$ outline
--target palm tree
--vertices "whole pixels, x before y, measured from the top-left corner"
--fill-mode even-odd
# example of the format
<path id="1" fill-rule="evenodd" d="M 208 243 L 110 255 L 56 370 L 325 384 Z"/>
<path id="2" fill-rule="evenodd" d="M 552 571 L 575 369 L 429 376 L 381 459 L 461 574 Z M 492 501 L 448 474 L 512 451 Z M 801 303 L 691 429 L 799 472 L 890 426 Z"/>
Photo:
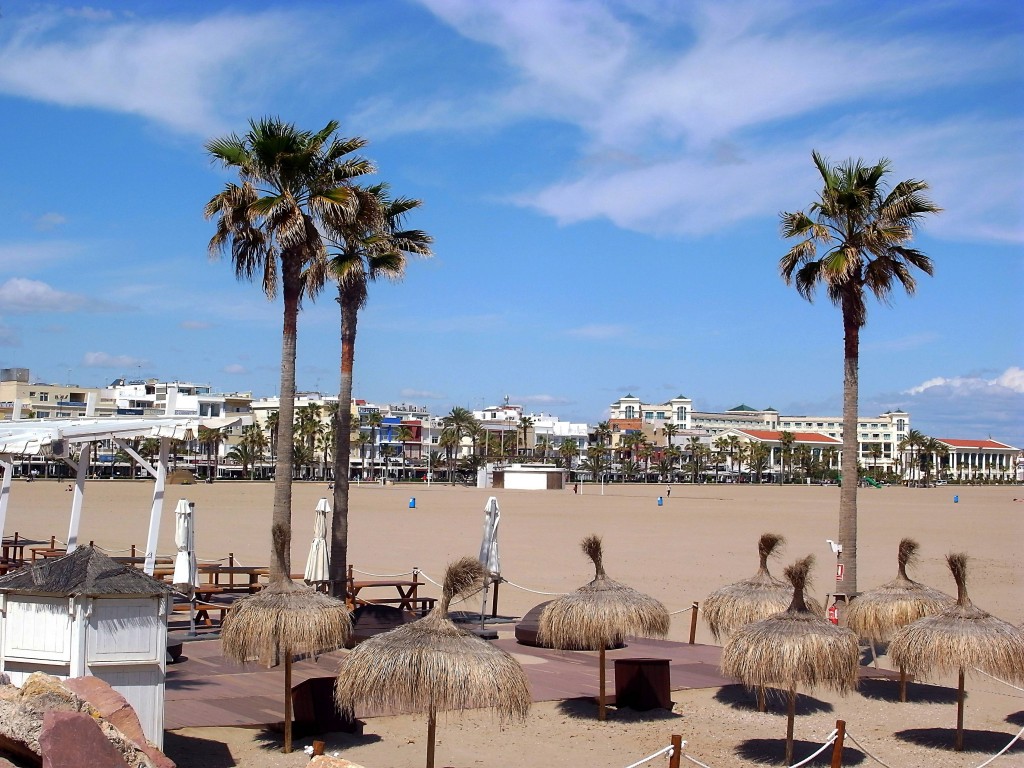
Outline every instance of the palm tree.
<path id="1" fill-rule="evenodd" d="M 270 435 L 270 447 L 272 461 L 276 456 L 276 451 L 277 439 L 279 428 L 279 420 L 280 414 L 278 410 L 268 412 L 266 420 L 266 427 Z"/>
<path id="2" fill-rule="evenodd" d="M 673 447 L 672 438 L 679 433 L 680 429 L 679 425 L 672 423 L 664 423 L 662 430 L 667 440 L 667 447 Z"/>
<path id="3" fill-rule="evenodd" d="M 205 446 L 207 455 L 207 477 L 210 479 L 216 478 L 218 470 L 217 467 L 217 461 L 219 454 L 219 447 L 224 438 L 224 432 L 220 429 L 210 428 L 200 425 L 197 432 L 197 437 L 200 444 Z"/>
<path id="4" fill-rule="evenodd" d="M 692 473 L 692 481 L 694 484 L 698 483 L 703 459 L 705 452 L 705 447 L 700 441 L 699 437 L 693 436 L 687 441 L 686 448 L 689 453 Z"/>
<path id="5" fill-rule="evenodd" d="M 546 435 L 543 435 L 537 438 L 534 450 L 535 454 L 539 452 L 542 463 L 546 464 L 547 462 L 548 456 L 552 449 L 552 443 L 550 438 Z"/>
<path id="6" fill-rule="evenodd" d="M 572 469 L 573 459 L 577 457 L 579 453 L 579 447 L 577 443 L 570 438 L 564 438 L 558 448 L 558 455 L 563 467 L 570 470 Z"/>
<path id="7" fill-rule="evenodd" d="M 760 484 L 762 475 L 768 467 L 770 455 L 770 449 L 764 442 L 752 442 L 747 449 L 747 457 L 748 467 L 754 478 L 754 482 Z"/>
<path id="8" fill-rule="evenodd" d="M 402 444 L 402 453 L 403 461 L 405 466 L 409 466 L 408 443 L 414 439 L 414 434 L 412 428 L 403 424 L 398 427 L 395 434 L 395 439 Z"/>
<path id="9" fill-rule="evenodd" d="M 454 443 L 452 447 L 454 453 L 458 453 L 463 437 L 474 435 L 478 423 L 469 410 L 463 407 L 454 406 L 448 415 L 441 418 L 443 430 L 450 430 Z"/>
<path id="10" fill-rule="evenodd" d="M 454 485 L 456 481 L 456 475 L 454 470 L 455 456 L 461 443 L 461 437 L 457 429 L 452 426 L 447 426 L 442 429 L 438 444 L 444 451 L 447 463 L 447 468 L 450 482 Z"/>
<path id="11" fill-rule="evenodd" d="M 252 480 L 251 471 L 257 462 L 261 457 L 252 444 L 243 440 L 236 445 L 226 454 L 225 458 L 241 465 L 243 477 L 247 477 Z"/>
<path id="12" fill-rule="evenodd" d="M 820 283 L 833 304 L 841 308 L 844 333 L 844 377 L 842 474 L 845 480 L 840 493 L 839 538 L 844 547 L 838 558 L 845 568 L 844 592 L 857 593 L 857 507 L 859 334 L 867 319 L 866 289 L 882 302 L 888 301 L 897 280 L 911 296 L 917 286 L 912 268 L 931 276 L 933 269 L 931 258 L 907 245 L 924 216 L 941 210 L 925 196 L 928 184 L 914 179 L 899 182 L 889 191 L 885 180 L 890 171 L 890 161 L 883 159 L 873 166 L 850 160 L 834 167 L 816 151 L 811 155 L 823 182 L 823 189 L 807 211 L 781 214 L 783 238 L 801 238 L 779 262 L 780 272 L 787 285 L 793 283 L 799 294 L 811 302 Z M 818 245 L 826 250 L 819 257 Z"/>
<path id="13" fill-rule="evenodd" d="M 405 215 L 421 205 L 421 200 L 389 197 L 387 184 L 378 184 L 357 190 L 358 215 L 328 230 L 332 253 L 330 269 L 338 284 L 338 301 L 340 308 L 340 374 L 339 407 L 336 426 L 334 506 L 331 548 L 331 594 L 343 594 L 347 563 L 347 542 L 349 503 L 349 478 L 351 411 L 355 346 L 359 311 L 367 304 L 369 284 L 381 279 L 400 281 L 404 275 L 408 255 L 430 256 L 431 236 L 417 230 L 402 230 Z"/>
<path id="14" fill-rule="evenodd" d="M 525 455 L 529 447 L 527 444 L 528 440 L 529 431 L 534 425 L 534 421 L 532 417 L 528 416 L 521 416 L 519 421 L 518 428 L 522 433 L 522 450 Z"/>
<path id="15" fill-rule="evenodd" d="M 793 447 L 796 441 L 796 437 L 792 432 L 786 431 L 782 431 L 779 438 L 780 446 L 781 477 L 781 481 L 784 485 L 786 478 L 787 462 L 791 472 L 792 466 Z"/>
<path id="16" fill-rule="evenodd" d="M 348 219 L 352 211 L 352 178 L 374 170 L 366 160 L 345 157 L 365 146 L 363 139 L 339 139 L 334 136 L 339 124 L 333 120 L 318 132 L 303 131 L 274 117 L 250 122 L 250 130 L 242 137 L 233 134 L 207 142 L 206 149 L 214 160 L 237 170 L 242 184 L 229 183 L 205 205 L 205 217 L 217 219 L 216 231 L 208 246 L 212 256 L 229 250 L 237 277 L 251 280 L 258 277 L 268 298 L 274 298 L 280 288 L 283 299 L 279 424 L 276 444 L 275 481 L 272 533 L 271 582 L 289 582 L 290 567 L 292 475 L 294 443 L 293 436 L 297 318 L 303 296 L 314 297 L 325 283 L 328 253 L 321 234 L 331 221 Z"/>
<path id="17" fill-rule="evenodd" d="M 372 481 L 375 480 L 375 464 L 378 453 L 377 431 L 383 421 L 382 415 L 375 410 L 364 417 L 364 423 L 370 427 L 368 443 L 370 454 L 370 474 L 368 479 Z"/>

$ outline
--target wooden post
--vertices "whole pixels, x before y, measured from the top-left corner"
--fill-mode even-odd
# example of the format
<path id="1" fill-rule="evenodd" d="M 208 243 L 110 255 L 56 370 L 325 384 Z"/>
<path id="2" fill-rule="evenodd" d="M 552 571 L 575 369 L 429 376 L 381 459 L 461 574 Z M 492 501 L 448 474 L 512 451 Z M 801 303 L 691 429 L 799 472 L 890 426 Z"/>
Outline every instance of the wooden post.
<path id="1" fill-rule="evenodd" d="M 285 694 L 284 729 L 284 740 L 282 752 L 287 754 L 292 752 L 292 662 L 290 649 L 285 649 Z"/>
<path id="2" fill-rule="evenodd" d="M 844 747 L 845 731 L 845 720 L 836 720 L 837 736 L 833 746 L 832 758 L 830 768 L 842 768 L 842 755 Z"/>
<path id="3" fill-rule="evenodd" d="M 492 600 L 492 618 L 497 618 L 498 614 L 498 592 L 501 581 L 500 576 L 494 580 L 493 585 L 494 588 Z"/>
<path id="4" fill-rule="evenodd" d="M 899 700 L 902 704 L 907 702 L 907 677 L 905 668 L 901 666 L 900 669 L 899 694 Z"/>
<path id="5" fill-rule="evenodd" d="M 964 689 L 965 677 L 963 667 L 960 666 L 958 680 L 957 713 L 957 728 L 955 738 L 954 747 L 955 751 L 959 752 L 963 751 L 963 727 L 964 705 Z"/>
<path id="6" fill-rule="evenodd" d="M 794 746 L 793 741 L 797 693 L 795 687 L 791 687 L 789 693 L 789 699 L 787 717 L 787 731 L 785 747 L 785 765 L 792 765 L 793 761 L 793 750 Z"/>
<path id="7" fill-rule="evenodd" d="M 599 711 L 598 713 L 599 721 L 604 721 L 606 718 L 606 682 L 605 659 L 606 651 L 604 643 L 602 641 L 599 656 Z"/>
<path id="8" fill-rule="evenodd" d="M 682 754 L 682 740 L 680 735 L 675 734 L 671 736 L 671 741 L 672 751 L 669 762 L 669 768 L 680 768 Z"/>
<path id="9" fill-rule="evenodd" d="M 436 722 L 436 714 L 432 702 L 428 714 L 428 726 L 427 747 L 426 768 L 434 768 L 435 752 Z"/>
<path id="10" fill-rule="evenodd" d="M 694 601 L 692 604 L 689 640 L 689 644 L 695 644 L 695 639 L 697 624 L 698 606 L 698 602 Z"/>
<path id="11" fill-rule="evenodd" d="M 313 755 L 318 756 L 323 755 L 325 750 L 325 742 L 320 740 L 313 740 Z"/>
<path id="12" fill-rule="evenodd" d="M 131 546 L 131 550 L 130 550 L 132 558 L 136 557 L 136 546 L 137 545 L 133 544 Z"/>
<path id="13" fill-rule="evenodd" d="M 349 562 L 346 584 L 346 590 L 345 601 L 350 611 L 355 609 L 354 588 L 354 574 L 353 565 Z M 414 582 L 417 575 L 414 568 Z"/>
<path id="14" fill-rule="evenodd" d="M 229 552 L 228 562 L 229 568 L 234 566 L 234 552 Z M 234 573 L 229 571 L 229 587 L 234 587 Z"/>

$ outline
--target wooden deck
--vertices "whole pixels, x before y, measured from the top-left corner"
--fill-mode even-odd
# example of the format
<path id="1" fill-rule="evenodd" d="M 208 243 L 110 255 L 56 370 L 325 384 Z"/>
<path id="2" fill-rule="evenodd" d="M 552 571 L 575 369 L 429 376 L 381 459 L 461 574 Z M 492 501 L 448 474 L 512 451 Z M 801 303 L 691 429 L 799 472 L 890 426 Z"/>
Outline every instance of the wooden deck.
<path id="1" fill-rule="evenodd" d="M 172 730 L 187 727 L 222 726 L 262 726 L 281 721 L 283 708 L 283 670 L 279 667 L 267 669 L 255 664 L 242 667 L 221 657 L 220 640 L 204 640 L 185 643 L 181 661 L 167 667 L 165 704 L 165 729 Z M 492 642 L 513 655 L 521 662 L 529 679 L 534 701 L 562 700 L 596 696 L 598 692 L 597 652 L 563 652 L 523 645 L 509 638 Z M 613 662 L 617 658 L 668 658 L 670 662 L 671 686 L 673 690 L 722 686 L 734 682 L 721 676 L 718 667 L 720 647 L 651 640 L 635 640 L 624 648 L 607 652 L 609 692 L 614 692 Z M 311 677 L 334 676 L 344 650 L 297 662 L 293 666 L 293 685 Z M 363 718 L 392 713 L 357 711 L 357 717 Z"/>

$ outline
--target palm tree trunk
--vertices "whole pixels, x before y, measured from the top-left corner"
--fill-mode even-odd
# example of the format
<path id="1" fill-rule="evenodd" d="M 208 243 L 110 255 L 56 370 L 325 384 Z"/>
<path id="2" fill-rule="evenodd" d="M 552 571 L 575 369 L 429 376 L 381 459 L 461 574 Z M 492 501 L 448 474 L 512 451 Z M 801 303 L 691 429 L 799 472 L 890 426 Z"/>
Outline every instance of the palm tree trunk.
<path id="1" fill-rule="evenodd" d="M 844 568 L 843 582 L 837 582 L 835 591 L 847 594 L 850 598 L 857 593 L 857 533 L 858 515 L 857 506 L 858 474 L 857 470 L 858 448 L 859 350 L 859 336 L 860 326 L 853 320 L 844 300 L 844 380 L 843 403 L 843 451 L 841 460 L 842 486 L 840 493 L 839 526 L 838 538 L 843 548 L 838 561 Z"/>
<path id="2" fill-rule="evenodd" d="M 280 386 L 279 418 L 272 526 L 270 581 L 274 583 L 290 579 L 291 516 L 293 445 L 293 435 L 297 322 L 301 277 L 299 270 L 298 259 L 282 259 L 285 263 L 285 273 L 283 277 L 283 301 L 284 305 Z"/>
<path id="3" fill-rule="evenodd" d="M 352 420 L 351 411 L 354 357 L 358 308 L 353 302 L 345 300 L 343 289 L 339 287 L 339 302 L 341 309 L 341 353 L 339 403 L 337 408 L 333 467 L 334 477 L 333 511 L 330 552 L 330 590 L 332 595 L 342 599 L 346 598 L 347 568 L 347 551 L 349 504 L 351 432 Z"/>

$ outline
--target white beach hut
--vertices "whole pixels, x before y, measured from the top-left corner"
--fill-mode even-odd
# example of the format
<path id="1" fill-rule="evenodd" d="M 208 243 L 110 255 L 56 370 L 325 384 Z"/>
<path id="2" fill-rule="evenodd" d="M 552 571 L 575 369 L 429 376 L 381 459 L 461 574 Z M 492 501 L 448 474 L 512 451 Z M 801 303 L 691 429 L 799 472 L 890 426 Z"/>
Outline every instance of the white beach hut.
<path id="1" fill-rule="evenodd" d="M 17 686 L 36 670 L 62 678 L 93 676 L 100 678 L 124 696 L 137 713 L 147 738 L 162 750 L 164 715 L 164 687 L 169 589 L 142 572 L 119 564 L 93 547 L 80 547 L 71 553 L 0 577 L 0 672 L 6 672 Z"/>

